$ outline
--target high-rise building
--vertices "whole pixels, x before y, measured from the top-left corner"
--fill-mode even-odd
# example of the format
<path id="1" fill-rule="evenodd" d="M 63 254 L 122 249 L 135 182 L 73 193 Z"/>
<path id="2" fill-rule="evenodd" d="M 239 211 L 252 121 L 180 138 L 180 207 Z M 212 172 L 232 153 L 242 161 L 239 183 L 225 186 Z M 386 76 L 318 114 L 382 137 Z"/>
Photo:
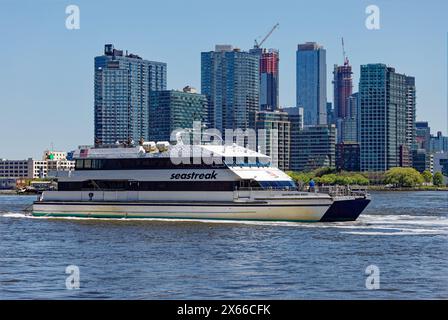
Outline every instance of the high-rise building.
<path id="1" fill-rule="evenodd" d="M 356 139 L 351 141 L 354 141 L 359 142 L 360 140 L 360 108 L 359 93 L 357 92 L 348 97 L 348 106 L 350 115 L 349 120 L 353 122 L 354 122 L 354 130 L 356 135 Z M 353 132 L 351 132 L 351 136 L 353 136 Z"/>
<path id="2" fill-rule="evenodd" d="M 260 85 L 259 64 L 259 60 L 258 56 L 247 52 L 241 51 L 229 45 L 216 45 L 215 51 L 205 52 L 201 52 L 201 93 L 207 96 L 208 102 L 208 127 L 219 129 L 224 136 L 226 129 L 241 129 L 254 128 L 255 122 L 255 112 L 259 110 L 259 91 Z"/>
<path id="3" fill-rule="evenodd" d="M 319 125 L 315 126 L 306 126 L 301 130 L 299 131 L 297 145 L 297 150 L 298 152 L 297 159 L 295 159 L 298 171 L 310 171 L 320 167 L 335 167 L 335 155 L 336 133 L 335 125 Z"/>
<path id="4" fill-rule="evenodd" d="M 360 147 L 359 143 L 353 142 L 344 142 L 336 144 L 336 166 L 337 170 L 348 171 L 360 171 Z"/>
<path id="5" fill-rule="evenodd" d="M 358 136 L 357 131 L 358 129 L 357 120 L 358 119 L 354 118 L 349 117 L 351 118 L 338 118 L 336 122 L 337 136 L 337 141 L 338 143 L 347 142 L 357 142 L 358 140 Z"/>
<path id="6" fill-rule="evenodd" d="M 352 69 L 348 59 L 345 59 L 344 64 L 341 66 L 335 65 L 333 73 L 334 77 L 333 82 L 334 104 L 334 114 L 337 131 L 337 143 L 346 142 L 357 142 L 357 129 L 356 106 L 356 102 L 355 97 L 352 96 L 353 85 L 352 80 Z"/>
<path id="7" fill-rule="evenodd" d="M 166 81 L 167 67 L 166 63 L 145 60 L 137 55 L 125 53 L 121 50 L 114 49 L 113 45 L 107 43 L 103 55 L 95 57 L 95 79 L 94 84 L 95 90 L 94 94 L 95 98 L 95 120 L 94 124 L 95 144 L 111 144 L 117 141 L 124 142 L 132 140 L 137 141 L 141 138 L 148 139 L 149 109 L 149 97 L 151 91 L 166 90 Z"/>
<path id="8" fill-rule="evenodd" d="M 310 125 L 327 124 L 326 105 L 327 101 L 326 88 L 326 50 L 320 45 L 314 42 L 306 42 L 308 43 L 298 45 L 296 56 L 296 106 L 304 108 L 304 125 Z"/>
<path id="9" fill-rule="evenodd" d="M 432 172 L 433 168 L 433 158 L 432 154 L 431 154 L 424 149 L 416 149 L 412 150 L 412 167 L 418 171 L 422 173 L 426 170 Z"/>
<path id="10" fill-rule="evenodd" d="M 390 168 L 399 166 L 402 163 L 408 163 L 409 160 L 400 158 L 401 155 L 409 155 L 409 149 L 406 153 L 401 145 L 407 148 L 407 114 L 408 104 L 407 100 L 408 90 L 407 79 L 406 75 L 396 73 L 394 68 L 388 67 L 383 64 L 370 64 L 361 66 L 361 74 L 359 86 L 361 118 L 361 131 L 360 135 L 361 149 L 361 171 L 385 171 Z"/>
<path id="11" fill-rule="evenodd" d="M 408 76 L 406 79 L 406 100 L 407 104 L 406 115 L 406 145 L 410 153 L 416 146 L 416 93 L 415 78 Z"/>
<path id="12" fill-rule="evenodd" d="M 327 120 L 327 124 L 334 124 L 336 123 L 335 118 L 334 110 L 333 105 L 331 102 L 327 102 L 326 105 Z"/>
<path id="13" fill-rule="evenodd" d="M 337 118 L 335 122 L 337 130 L 337 143 L 350 142 L 359 142 L 360 140 L 359 134 L 360 130 L 359 117 L 359 93 L 354 93 L 347 98 L 347 117 L 343 118 Z"/>
<path id="14" fill-rule="evenodd" d="M 250 53 L 259 56 L 260 87 L 259 99 L 260 105 L 260 110 L 264 110 L 273 111 L 279 108 L 279 52 L 275 49 L 256 48 L 249 50 Z"/>
<path id="15" fill-rule="evenodd" d="M 430 149 L 429 151 L 433 153 L 442 152 L 448 152 L 448 136 L 443 136 L 441 131 L 438 131 L 436 136 L 431 135 L 430 140 Z"/>
<path id="16" fill-rule="evenodd" d="M 149 127 L 149 140 L 158 141 L 171 141 L 171 135 L 174 130 L 181 129 L 192 129 L 194 121 L 202 121 L 206 118 L 207 106 L 207 99 L 204 95 L 196 93 L 191 87 L 186 87 L 181 91 L 173 90 L 155 91 L 151 92 L 150 96 Z"/>
<path id="17" fill-rule="evenodd" d="M 430 128 L 427 121 L 418 121 L 415 123 L 416 133 L 416 145 L 417 149 L 422 149 L 429 150 L 430 144 L 430 136 L 431 138 Z"/>
<path id="18" fill-rule="evenodd" d="M 333 83 L 334 95 L 334 103 L 335 117 L 344 119 L 351 117 L 348 98 L 352 95 L 353 86 L 352 79 L 352 68 L 347 59 L 342 66 L 335 65 L 333 73 L 334 75 Z"/>
<path id="19" fill-rule="evenodd" d="M 289 107 L 282 110 L 288 114 L 288 119 L 290 123 L 290 144 L 289 169 L 295 171 L 301 170 L 300 169 L 299 156 L 300 152 L 299 137 L 300 131 L 304 128 L 303 121 L 303 108 L 293 107 Z"/>
<path id="20" fill-rule="evenodd" d="M 433 161 L 433 171 L 431 171 L 435 174 L 437 172 L 441 172 L 443 176 L 443 183 L 448 186 L 448 153 L 446 152 L 439 152 L 434 154 Z"/>
<path id="21" fill-rule="evenodd" d="M 265 135 L 258 136 L 258 145 L 263 147 L 260 151 L 271 157 L 272 165 L 281 169 L 282 170 L 287 170 L 290 166 L 290 122 L 288 118 L 288 113 L 277 110 L 278 111 L 260 111 L 256 113 L 256 130 L 265 130 Z M 264 139 L 264 141 L 260 141 L 260 139 Z"/>

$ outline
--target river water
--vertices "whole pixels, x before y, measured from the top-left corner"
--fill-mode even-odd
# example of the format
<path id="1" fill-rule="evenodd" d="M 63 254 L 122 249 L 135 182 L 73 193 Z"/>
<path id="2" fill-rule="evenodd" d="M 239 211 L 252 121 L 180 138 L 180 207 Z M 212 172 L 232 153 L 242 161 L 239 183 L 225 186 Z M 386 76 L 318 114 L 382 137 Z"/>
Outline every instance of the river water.
<path id="1" fill-rule="evenodd" d="M 24 215 L 23 210 L 33 202 L 35 196 L 0 196 L 0 299 L 326 299 L 409 299 L 448 298 L 448 192 L 379 192 L 372 194 L 372 202 L 356 222 L 332 223 L 217 222 L 203 221 L 129 220 L 110 220 L 67 218 L 32 218 Z M 79 289 L 68 289 L 66 267 L 73 265 L 79 269 Z M 365 269 L 369 267 L 375 273 L 369 276 Z"/>

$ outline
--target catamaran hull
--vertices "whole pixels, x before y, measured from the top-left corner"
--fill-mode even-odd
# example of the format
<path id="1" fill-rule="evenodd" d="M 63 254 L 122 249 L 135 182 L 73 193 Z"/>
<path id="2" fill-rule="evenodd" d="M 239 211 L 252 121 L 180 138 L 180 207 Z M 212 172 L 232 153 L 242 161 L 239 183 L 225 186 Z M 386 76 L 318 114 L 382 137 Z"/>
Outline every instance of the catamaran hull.
<path id="1" fill-rule="evenodd" d="M 205 204 L 197 203 L 189 205 L 183 204 L 173 204 L 127 203 L 123 203 L 63 202 L 34 202 L 32 216 L 61 217 L 116 218 L 152 218 L 175 219 L 204 219 L 237 220 L 280 221 L 292 221 L 315 222 L 320 221 L 332 203 L 312 204 L 249 204 L 243 203 L 239 204 L 233 203 L 211 204 Z"/>
<path id="2" fill-rule="evenodd" d="M 320 222 L 330 222 L 355 221 L 371 201 L 369 198 L 355 198 L 351 199 L 335 199 L 333 203 L 329 208 L 322 218 Z"/>

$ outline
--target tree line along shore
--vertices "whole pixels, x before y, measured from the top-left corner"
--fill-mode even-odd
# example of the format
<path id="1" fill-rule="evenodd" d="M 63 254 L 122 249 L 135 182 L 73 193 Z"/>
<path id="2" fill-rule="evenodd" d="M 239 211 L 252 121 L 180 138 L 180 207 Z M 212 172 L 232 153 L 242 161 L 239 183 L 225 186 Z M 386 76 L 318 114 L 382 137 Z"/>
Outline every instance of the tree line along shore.
<path id="1" fill-rule="evenodd" d="M 307 186 L 312 179 L 316 185 L 353 185 L 364 186 L 370 190 L 389 190 L 393 191 L 418 190 L 437 190 L 448 191 L 448 186 L 444 184 L 444 177 L 440 172 L 436 172 L 433 176 L 428 170 L 421 173 L 413 168 L 405 167 L 400 167 L 392 168 L 385 172 L 352 172 L 338 171 L 334 168 L 325 167 L 307 172 L 301 172 L 287 171 L 288 175 L 302 188 Z"/>

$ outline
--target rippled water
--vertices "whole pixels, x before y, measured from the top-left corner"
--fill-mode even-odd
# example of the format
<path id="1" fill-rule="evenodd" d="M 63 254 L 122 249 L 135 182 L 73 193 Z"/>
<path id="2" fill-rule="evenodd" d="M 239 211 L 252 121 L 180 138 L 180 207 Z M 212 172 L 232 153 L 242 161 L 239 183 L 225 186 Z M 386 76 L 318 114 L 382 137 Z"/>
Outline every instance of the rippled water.
<path id="1" fill-rule="evenodd" d="M 248 298 L 301 299 L 448 298 L 448 192 L 396 192 L 390 193 L 374 193 L 372 202 L 358 221 L 347 223 L 293 223 L 210 221 L 122 220 L 31 218 L 24 215 L 23 210 L 36 198 L 25 196 L 0 196 L 0 299 L 60 298 L 67 299 L 101 298 L 124 299 L 244 299 Z M 67 290 L 65 267 L 76 264 L 80 270 L 80 290 Z M 380 290 L 367 290 L 365 268 L 374 264 L 380 269 Z"/>

